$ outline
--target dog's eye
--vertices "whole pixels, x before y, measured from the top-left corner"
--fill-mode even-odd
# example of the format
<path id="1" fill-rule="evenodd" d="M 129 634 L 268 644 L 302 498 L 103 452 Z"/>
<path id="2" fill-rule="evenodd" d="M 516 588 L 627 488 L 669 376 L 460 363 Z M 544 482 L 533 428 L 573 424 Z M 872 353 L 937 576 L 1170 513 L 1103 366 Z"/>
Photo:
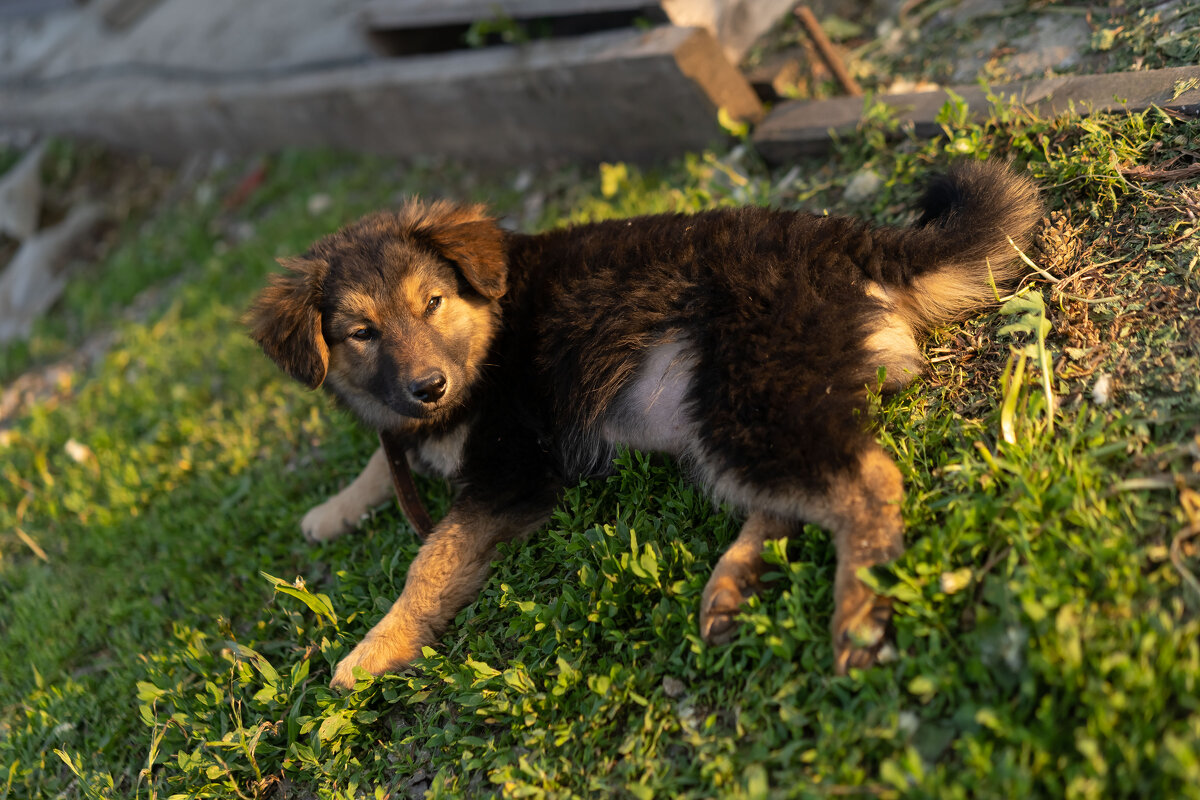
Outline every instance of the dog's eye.
<path id="1" fill-rule="evenodd" d="M 442 305 L 442 297 L 435 295 L 430 298 L 427 304 L 425 311 L 427 314 L 435 311 Z"/>
<path id="2" fill-rule="evenodd" d="M 372 329 L 365 327 L 361 327 L 350 331 L 349 338 L 361 341 L 367 341 L 373 338 L 374 335 Z"/>

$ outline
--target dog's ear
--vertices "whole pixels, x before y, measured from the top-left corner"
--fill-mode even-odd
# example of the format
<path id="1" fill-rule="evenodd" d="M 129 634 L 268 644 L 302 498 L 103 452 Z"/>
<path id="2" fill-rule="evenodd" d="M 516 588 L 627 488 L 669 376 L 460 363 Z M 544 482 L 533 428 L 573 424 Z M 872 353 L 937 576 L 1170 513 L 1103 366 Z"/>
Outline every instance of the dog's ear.
<path id="1" fill-rule="evenodd" d="M 328 349 L 322 333 L 321 318 L 318 304 L 327 266 L 324 261 L 301 258 L 278 259 L 287 272 L 270 276 L 269 286 L 260 293 L 243 319 L 252 337 L 269 357 L 293 378 L 314 389 L 323 384 L 328 366 Z"/>
<path id="2" fill-rule="evenodd" d="M 445 226 L 436 226 L 430 232 L 431 239 L 440 253 L 459 267 L 466 279 L 475 290 L 489 300 L 496 300 L 507 291 L 507 264 L 504 232 L 490 219 L 479 219 Z"/>

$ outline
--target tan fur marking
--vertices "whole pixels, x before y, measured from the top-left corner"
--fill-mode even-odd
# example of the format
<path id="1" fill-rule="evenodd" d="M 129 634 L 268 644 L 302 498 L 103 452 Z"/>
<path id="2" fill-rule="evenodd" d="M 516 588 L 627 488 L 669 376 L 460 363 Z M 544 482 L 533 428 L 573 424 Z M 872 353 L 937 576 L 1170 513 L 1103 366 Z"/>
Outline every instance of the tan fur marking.
<path id="1" fill-rule="evenodd" d="M 981 277 L 977 268 L 957 266 L 926 274 L 914 279 L 909 289 L 897 293 L 897 310 L 913 328 L 924 330 L 958 318 L 968 311 L 977 309 L 984 304 L 991 291 L 985 276 Z M 994 272 L 997 283 L 1002 284 L 1007 280 L 1009 271 L 1002 270 Z"/>
<path id="2" fill-rule="evenodd" d="M 339 321 L 343 321 L 347 324 L 353 324 L 365 321 L 373 321 L 379 318 L 379 310 L 377 300 L 368 293 L 352 289 L 348 289 L 338 296 L 337 307 L 334 314 Z"/>
<path id="3" fill-rule="evenodd" d="M 416 317 L 420 318 L 428 302 L 430 289 L 426 277 L 417 271 L 404 276 L 395 288 L 396 296 L 407 310 Z"/>
<path id="4" fill-rule="evenodd" d="M 447 321 L 447 334 L 452 337 L 466 337 L 469 343 L 469 351 L 462 364 L 468 373 L 468 383 L 474 380 L 491 343 L 496 325 L 495 311 L 490 302 L 455 295 L 444 297 L 444 306 L 439 312 Z"/>
<path id="5" fill-rule="evenodd" d="M 874 354 L 875 365 L 886 367 L 886 386 L 890 389 L 900 388 L 912 381 L 922 371 L 925 362 L 915 339 L 912 326 L 902 313 L 897 312 L 893 297 L 883 286 L 869 280 L 863 287 L 866 294 L 879 302 L 883 309 L 874 329 L 867 336 L 864 342 L 865 349 Z"/>

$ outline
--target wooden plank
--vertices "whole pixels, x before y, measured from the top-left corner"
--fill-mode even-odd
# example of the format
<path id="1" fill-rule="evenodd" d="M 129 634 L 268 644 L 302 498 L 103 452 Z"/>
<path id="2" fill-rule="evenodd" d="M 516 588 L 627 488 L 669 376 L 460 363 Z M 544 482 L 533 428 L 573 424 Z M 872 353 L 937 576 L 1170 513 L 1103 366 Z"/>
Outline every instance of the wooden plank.
<path id="1" fill-rule="evenodd" d="M 562 17 L 613 12 L 637 12 L 647 8 L 656 9 L 661 6 L 658 2 L 644 0 L 371 0 L 364 4 L 359 14 L 360 23 L 369 30 L 408 29 L 460 25 L 506 17 L 516 20 L 525 20 L 549 17 Z"/>
<path id="2" fill-rule="evenodd" d="M 480 20 L 492 20 L 502 16 L 515 20 L 551 19 L 626 14 L 641 14 L 652 20 L 668 20 L 678 27 L 700 27 L 709 31 L 721 44 L 731 62 L 737 64 L 757 39 L 779 19 L 790 11 L 796 0 L 368 0 L 360 12 L 359 21 L 368 36 L 386 31 L 469 25 Z"/>
<path id="3" fill-rule="evenodd" d="M 1082 114 L 1106 111 L 1137 113 L 1154 106 L 1200 117 L 1200 65 L 1165 69 L 1098 75 L 1066 76 L 1006 84 L 992 90 L 993 96 L 1007 101 L 1016 100 L 1042 116 L 1058 115 L 1072 109 Z M 753 136 L 754 143 L 765 159 L 777 163 L 826 151 L 832 142 L 831 131 L 843 136 L 852 133 L 861 121 L 864 102 L 861 98 L 844 97 L 821 101 L 795 101 L 779 105 L 758 127 Z M 880 96 L 875 98 L 892 109 L 903 127 L 911 127 L 919 137 L 931 137 L 943 135 L 936 118 L 943 106 L 953 98 L 946 89 L 926 92 Z M 958 86 L 950 90 L 967 104 L 973 119 L 985 119 L 992 105 L 986 93 L 979 86 Z"/>
<path id="4" fill-rule="evenodd" d="M 238 154 L 292 147 L 331 147 L 403 156 L 442 156 L 473 163 L 530 164 L 556 158 L 591 161 L 614 159 L 648 161 L 703 147 L 721 138 L 716 108 L 724 106 L 736 117 L 754 118 L 762 109 L 745 79 L 724 58 L 718 44 L 706 31 L 666 26 L 643 32 L 617 31 L 564 40 L 400 59 L 382 59 L 360 65 L 253 81 L 217 82 L 156 77 L 99 76 L 53 88 L 0 86 L 0 124 L 97 139 L 173 161 L 194 152 L 220 148 Z"/>

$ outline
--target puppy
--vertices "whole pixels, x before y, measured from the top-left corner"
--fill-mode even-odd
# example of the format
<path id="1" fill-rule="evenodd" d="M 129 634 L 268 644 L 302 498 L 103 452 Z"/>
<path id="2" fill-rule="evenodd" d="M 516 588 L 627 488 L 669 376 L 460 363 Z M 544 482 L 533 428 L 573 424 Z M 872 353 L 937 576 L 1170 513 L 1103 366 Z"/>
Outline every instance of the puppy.
<path id="1" fill-rule="evenodd" d="M 891 606 L 859 580 L 859 570 L 894 559 L 903 552 L 902 479 L 898 469 L 865 428 L 868 387 L 901 388 L 926 368 L 918 342 L 926 331 L 991 302 L 993 281 L 1002 285 L 1020 271 L 1016 246 L 1025 246 L 1042 212 L 1033 184 L 998 163 L 960 162 L 930 185 L 911 228 L 873 228 L 853 219 L 752 207 L 611 221 L 528 235 L 502 231 L 481 207 L 412 201 L 399 210 L 373 214 L 315 243 L 260 294 L 246 317 L 253 338 L 285 372 L 311 388 L 323 386 L 367 425 L 402 441 L 411 468 L 450 479 L 458 494 L 411 564 L 403 592 L 388 613 L 337 666 L 331 684 L 351 688 L 355 665 L 377 675 L 403 668 L 434 642 L 482 586 L 500 542 L 524 540 L 548 518 L 563 487 L 610 469 L 616 445 L 670 454 L 714 497 L 746 513 L 740 535 L 718 561 L 702 595 L 698 626 L 705 641 L 718 644 L 731 638 L 740 605 L 759 589 L 764 541 L 789 536 L 807 520 L 832 531 L 837 556 L 832 627 L 835 672 L 872 664 L 883 640 Z M 338 536 L 390 493 L 386 460 L 378 452 L 351 487 L 307 515 L 302 526 L 312 540 Z"/>

